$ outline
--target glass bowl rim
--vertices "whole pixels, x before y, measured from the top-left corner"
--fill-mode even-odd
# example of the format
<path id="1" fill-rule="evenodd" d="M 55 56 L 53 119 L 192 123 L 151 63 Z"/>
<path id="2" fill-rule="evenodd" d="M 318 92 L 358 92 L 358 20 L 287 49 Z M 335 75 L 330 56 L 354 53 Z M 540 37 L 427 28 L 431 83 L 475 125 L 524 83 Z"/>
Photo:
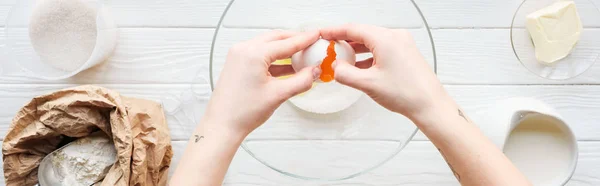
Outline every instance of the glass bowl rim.
<path id="1" fill-rule="evenodd" d="M 419 130 L 416 126 L 414 130 L 411 133 L 405 142 L 400 142 L 396 150 L 387 157 L 374 165 L 372 165 L 365 169 L 349 175 L 336 178 L 321 178 L 302 176 L 284 171 L 273 166 L 264 160 L 256 156 L 246 144 L 246 140 L 242 141 L 241 148 L 256 160 L 265 166 L 281 174 L 298 179 L 316 181 L 338 181 L 353 178 L 364 174 L 383 165 L 396 156 L 399 152 L 403 150 L 406 146 L 413 138 Z M 209 57 L 210 59 L 209 70 L 210 86 L 212 92 L 215 87 L 213 67 L 215 47 L 220 29 L 223 27 L 223 22 L 228 12 L 233 4 L 237 0 L 230 0 L 223 12 L 218 22 L 213 35 Z M 433 35 L 432 34 L 431 29 L 422 11 L 414 0 L 407 0 L 410 1 L 422 20 L 424 28 L 427 32 L 432 51 L 434 73 L 437 73 L 437 58 Z"/>

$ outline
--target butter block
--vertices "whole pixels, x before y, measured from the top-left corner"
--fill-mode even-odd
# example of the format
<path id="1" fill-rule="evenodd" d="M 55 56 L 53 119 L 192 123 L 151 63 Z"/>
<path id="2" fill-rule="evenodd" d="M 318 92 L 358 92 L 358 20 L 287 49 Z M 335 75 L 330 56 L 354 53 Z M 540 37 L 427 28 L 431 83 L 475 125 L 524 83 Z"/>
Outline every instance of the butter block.
<path id="1" fill-rule="evenodd" d="M 535 46 L 535 52 L 537 60 L 541 62 L 550 64 L 555 62 L 568 56 L 580 38 L 583 27 L 574 2 L 570 1 L 559 1 L 549 6 L 532 13 L 526 17 L 526 27 L 530 34 Z"/>

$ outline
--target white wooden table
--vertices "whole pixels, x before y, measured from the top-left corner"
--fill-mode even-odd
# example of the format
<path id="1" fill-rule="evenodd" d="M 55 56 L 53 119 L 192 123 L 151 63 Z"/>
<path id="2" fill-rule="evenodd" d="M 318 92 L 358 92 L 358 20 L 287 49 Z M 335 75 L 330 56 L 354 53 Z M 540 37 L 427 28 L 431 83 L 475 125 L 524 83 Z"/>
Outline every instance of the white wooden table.
<path id="1" fill-rule="evenodd" d="M 568 185 L 600 185 L 600 123 L 600 65 L 596 65 L 582 76 L 568 81 L 549 81 L 533 75 L 520 65 L 513 53 L 510 45 L 509 30 L 512 15 L 522 0 L 416 0 L 431 26 L 437 52 L 437 74 L 451 94 L 476 122 L 478 113 L 492 106 L 496 100 L 517 96 L 533 97 L 544 101 L 556 108 L 570 122 L 579 142 L 580 154 L 576 172 Z M 181 94 L 189 90 L 193 82 L 203 90 L 205 95 L 197 105 L 206 105 L 210 95 L 209 81 L 191 82 L 197 71 L 201 71 L 200 76 L 209 79 L 209 59 L 212 37 L 220 17 L 229 0 L 106 0 L 112 8 L 120 28 L 119 44 L 112 58 L 104 64 L 82 73 L 73 78 L 59 81 L 43 81 L 17 73 L 0 76 L 0 139 L 5 135 L 11 120 L 18 109 L 33 97 L 67 87 L 85 84 L 95 84 L 116 90 L 126 95 L 162 101 L 167 111 L 175 154 L 172 166 L 176 165 L 194 125 L 183 122 L 169 113 L 177 111 Z M 225 180 L 225 185 L 459 185 L 435 148 L 422 134 L 418 134 L 398 156 L 384 165 L 360 177 L 338 182 L 307 182 L 282 175 L 261 164 L 242 150 L 238 151 Z M 0 48 L 5 44 L 4 21 L 12 4 L 18 0 L 0 0 Z M 384 3 L 391 0 L 364 1 L 364 8 L 369 8 L 374 3 Z M 486 128 L 485 124 L 480 123 L 480 128 Z M 390 11 L 394 11 L 394 7 L 386 7 Z M 599 5 L 600 0 L 593 0 Z"/>

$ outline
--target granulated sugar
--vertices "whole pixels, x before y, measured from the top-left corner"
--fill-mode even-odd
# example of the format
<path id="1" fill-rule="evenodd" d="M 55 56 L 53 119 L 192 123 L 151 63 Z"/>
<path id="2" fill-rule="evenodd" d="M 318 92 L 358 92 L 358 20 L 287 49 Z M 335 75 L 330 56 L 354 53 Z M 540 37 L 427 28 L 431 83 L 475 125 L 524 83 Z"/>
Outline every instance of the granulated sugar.
<path id="1" fill-rule="evenodd" d="M 97 9 L 79 0 L 38 0 L 31 17 L 29 28 L 29 35 L 34 49 L 40 57 L 42 61 L 56 68 L 68 71 L 72 71 L 76 70 L 88 60 L 94 49 L 96 42 L 97 30 L 96 21 Z"/>

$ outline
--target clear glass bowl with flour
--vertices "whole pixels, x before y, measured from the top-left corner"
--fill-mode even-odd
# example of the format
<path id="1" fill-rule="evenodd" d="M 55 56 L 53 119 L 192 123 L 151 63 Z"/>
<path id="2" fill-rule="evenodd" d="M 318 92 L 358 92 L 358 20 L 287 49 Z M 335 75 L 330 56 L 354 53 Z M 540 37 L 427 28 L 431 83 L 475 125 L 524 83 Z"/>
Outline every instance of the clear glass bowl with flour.
<path id="1" fill-rule="evenodd" d="M 314 96 L 311 91 L 319 91 L 323 99 L 303 99 L 293 98 L 281 105 L 267 122 L 249 135 L 242 145 L 243 149 L 261 163 L 278 172 L 291 177 L 310 180 L 339 180 L 351 178 L 365 173 L 385 163 L 401 151 L 416 133 L 417 128 L 410 120 L 398 114 L 393 113 L 378 105 L 362 92 L 354 99 L 336 99 L 335 95 L 353 97 L 354 92 L 346 90 L 343 85 L 334 82 L 318 84 L 308 92 L 298 96 Z M 351 0 L 319 0 L 315 1 L 293 0 L 288 1 L 260 0 L 247 1 L 241 0 L 232 0 L 223 14 L 215 33 L 211 53 L 210 82 L 214 88 L 224 64 L 227 52 L 233 44 L 250 39 L 260 34 L 276 29 L 294 30 L 354 23 L 371 24 L 391 28 L 406 29 L 412 32 L 422 53 L 433 67 L 435 63 L 435 51 L 427 23 L 416 4 L 410 0 L 379 0 L 375 1 Z M 306 109 L 312 105 L 315 109 L 315 104 L 325 106 L 329 104 L 343 104 L 345 108 L 331 107 L 335 112 L 316 112 Z M 369 58 L 372 54 L 361 54 L 356 57 L 358 61 Z M 198 77 L 197 82 L 203 82 L 207 79 Z M 194 92 L 203 93 L 198 86 Z"/>
<path id="2" fill-rule="evenodd" d="M 514 14 L 511 26 L 510 33 L 511 44 L 515 55 L 522 65 L 531 72 L 543 78 L 554 80 L 564 80 L 573 78 L 582 74 L 593 66 L 600 57 L 600 37 L 597 37 L 599 33 L 597 28 L 600 24 L 597 18 L 600 17 L 600 12 L 595 4 L 593 0 L 524 0 Z"/>
<path id="3" fill-rule="evenodd" d="M 7 18 L 6 29 L 8 56 L 8 61 L 15 64 L 30 75 L 36 77 L 50 80 L 65 79 L 105 61 L 114 51 L 117 41 L 117 28 L 108 9 L 101 0 L 19 0 L 12 8 Z"/>

